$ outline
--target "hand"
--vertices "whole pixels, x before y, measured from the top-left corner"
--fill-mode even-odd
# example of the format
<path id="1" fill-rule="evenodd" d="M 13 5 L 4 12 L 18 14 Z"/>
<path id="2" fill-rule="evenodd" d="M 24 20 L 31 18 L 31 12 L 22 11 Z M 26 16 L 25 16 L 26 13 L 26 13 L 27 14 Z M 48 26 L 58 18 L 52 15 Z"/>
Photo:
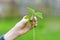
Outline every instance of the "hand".
<path id="1" fill-rule="evenodd" d="M 4 35 L 5 40 L 13 40 L 19 36 L 23 35 L 24 34 L 30 30 L 37 25 L 37 18 L 35 17 L 33 17 L 34 23 L 29 25 L 27 25 L 28 19 L 27 20 L 24 16 L 23 19 L 16 24 L 15 27 L 12 28 L 9 32 Z"/>

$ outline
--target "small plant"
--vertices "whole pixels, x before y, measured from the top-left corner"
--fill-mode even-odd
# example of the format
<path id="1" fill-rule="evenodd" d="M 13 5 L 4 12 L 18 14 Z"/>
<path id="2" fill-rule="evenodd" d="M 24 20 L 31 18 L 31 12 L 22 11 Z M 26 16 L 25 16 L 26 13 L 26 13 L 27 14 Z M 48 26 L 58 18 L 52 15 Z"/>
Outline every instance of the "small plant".
<path id="1" fill-rule="evenodd" d="M 43 19 L 42 13 L 40 12 L 34 12 L 36 11 L 32 8 L 28 7 L 27 8 L 30 14 L 25 17 L 27 19 L 29 19 L 27 23 L 29 25 L 33 23 L 33 18 L 32 20 L 30 19 L 32 16 L 36 16 L 42 19 Z"/>

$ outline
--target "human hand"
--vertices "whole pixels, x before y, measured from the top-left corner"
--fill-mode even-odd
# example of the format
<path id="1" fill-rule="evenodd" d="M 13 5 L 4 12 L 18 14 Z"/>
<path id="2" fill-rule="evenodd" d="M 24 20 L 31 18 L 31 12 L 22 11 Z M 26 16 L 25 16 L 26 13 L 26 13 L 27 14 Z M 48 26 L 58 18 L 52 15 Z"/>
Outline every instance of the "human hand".
<path id="1" fill-rule="evenodd" d="M 37 25 L 37 18 L 35 17 L 30 17 L 33 18 L 33 22 L 34 20 L 33 24 L 27 25 L 28 19 L 27 20 L 24 16 L 23 19 L 16 24 L 9 32 L 4 35 L 5 40 L 13 40 L 19 36 L 23 35 L 24 34 L 30 30 Z"/>

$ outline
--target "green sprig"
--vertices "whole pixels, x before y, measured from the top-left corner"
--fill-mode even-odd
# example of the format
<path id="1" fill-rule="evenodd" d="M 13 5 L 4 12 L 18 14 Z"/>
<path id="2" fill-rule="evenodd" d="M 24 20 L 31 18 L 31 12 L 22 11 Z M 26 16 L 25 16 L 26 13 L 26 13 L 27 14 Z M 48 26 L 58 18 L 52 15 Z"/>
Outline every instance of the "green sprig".
<path id="1" fill-rule="evenodd" d="M 34 12 L 36 11 L 32 8 L 28 7 L 27 8 L 30 14 L 25 17 L 26 18 L 28 18 L 30 20 L 28 21 L 27 24 L 29 25 L 33 23 L 33 20 L 31 20 L 30 19 L 31 17 L 35 15 L 36 16 L 40 18 L 41 19 L 43 19 L 42 13 L 40 12 Z"/>

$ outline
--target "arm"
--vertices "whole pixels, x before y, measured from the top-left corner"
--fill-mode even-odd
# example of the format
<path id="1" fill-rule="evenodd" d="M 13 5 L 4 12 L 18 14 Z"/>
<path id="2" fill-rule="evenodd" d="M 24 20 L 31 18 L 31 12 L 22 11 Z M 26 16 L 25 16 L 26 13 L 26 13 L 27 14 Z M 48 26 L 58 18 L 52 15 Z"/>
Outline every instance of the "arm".
<path id="1" fill-rule="evenodd" d="M 34 17 L 34 24 L 28 25 L 27 26 L 28 19 L 23 18 L 20 22 L 19 22 L 8 32 L 4 35 L 4 39 L 7 40 L 13 40 L 19 36 L 20 36 L 24 34 L 30 30 L 35 26 L 36 26 L 36 20 L 37 22 L 36 17 Z"/>

